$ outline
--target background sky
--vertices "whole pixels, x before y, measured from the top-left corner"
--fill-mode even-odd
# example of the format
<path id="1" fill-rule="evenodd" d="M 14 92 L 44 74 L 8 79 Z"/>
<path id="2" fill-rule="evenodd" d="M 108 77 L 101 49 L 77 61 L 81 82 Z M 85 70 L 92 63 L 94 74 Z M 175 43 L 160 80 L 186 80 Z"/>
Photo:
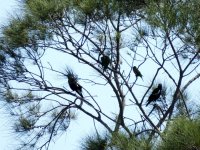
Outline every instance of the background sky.
<path id="1" fill-rule="evenodd" d="M 2 150 L 11 150 L 14 145 L 15 139 L 12 135 L 13 135 L 12 126 L 12 120 L 6 112 L 2 106 L 1 104 L 0 113 L 1 114 L 0 121 L 0 146 Z M 10 16 L 12 10 L 17 7 L 15 1 L 13 0 L 0 0 L 0 26 L 2 26 L 9 17 L 9 14 Z"/>
<path id="2" fill-rule="evenodd" d="M 70 126 L 67 131 L 68 132 L 64 132 L 62 136 L 56 138 L 56 140 L 52 141 L 52 143 L 50 146 L 49 150 L 76 150 L 80 149 L 80 143 L 82 142 L 83 138 L 95 132 L 93 125 L 93 121 L 91 119 L 80 113 L 78 113 L 78 117 L 76 121 L 71 122 Z M 3 150 L 11 150 L 15 148 L 17 143 L 18 136 L 14 133 L 12 129 L 13 123 L 12 119 L 9 114 L 5 110 L 3 106 L 0 109 L 0 115 L 1 113 L 0 122 L 0 149 Z M 0 0 L 0 26 L 4 25 L 5 23 L 9 21 L 9 17 L 12 15 L 15 15 L 16 12 L 19 12 L 19 8 L 18 5 L 19 5 L 16 0 Z M 55 54 L 53 51 L 46 56 L 46 61 L 55 64 L 57 64 L 51 61 L 55 59 L 55 55 L 60 60 L 64 60 L 67 58 L 63 58 L 62 53 L 61 55 Z M 77 71 L 82 71 L 71 63 L 72 64 L 68 64 L 69 66 L 73 66 L 73 70 Z M 57 67 L 63 69 L 62 67 L 58 65 Z M 71 62 L 75 62 L 73 61 L 68 61 Z M 103 91 L 104 93 L 107 91 Z M 61 63 L 56 63 L 59 64 Z M 97 91 L 100 92 L 102 91 Z M 97 127 L 100 128 L 102 127 Z"/>
<path id="3" fill-rule="evenodd" d="M 71 129 L 70 127 L 67 133 L 63 133 L 63 136 L 57 138 L 57 140 L 51 143 L 50 150 L 75 150 L 79 149 L 81 138 L 79 137 L 84 137 L 84 136 L 89 134 L 90 133 L 90 129 L 84 128 L 84 126 L 91 126 L 88 124 L 83 125 L 85 124 L 83 123 L 88 121 L 84 119 L 79 119 L 78 121 L 74 121 L 71 125 Z M 12 127 L 13 123 L 12 120 L 2 106 L 0 109 L 1 118 L 0 116 L 0 149 L 3 150 L 10 150 L 14 149 L 17 137 L 17 135 L 13 132 Z M 18 6 L 17 2 L 14 0 L 0 0 L 0 24 L 1 26 L 6 23 L 9 19 L 9 16 L 13 14 L 14 15 Z M 82 121 L 82 124 L 79 123 Z M 50 56 L 49 59 L 51 59 Z"/>
<path id="4" fill-rule="evenodd" d="M 79 150 L 80 143 L 81 143 L 83 138 L 94 133 L 93 123 L 91 119 L 80 113 L 79 114 L 77 120 L 73 121 L 70 125 L 70 128 L 60 137 L 59 137 L 54 141 L 52 143 L 49 149 L 50 150 Z M 16 141 L 17 137 L 13 132 L 12 127 L 13 123 L 12 120 L 3 107 L 1 107 L 0 112 L 1 115 L 0 120 L 0 149 L 3 150 L 10 150 L 14 149 L 17 139 Z M 9 17 L 12 13 L 14 15 L 18 7 L 16 1 L 17 0 L 0 0 L 0 25 L 1 25 L 5 24 L 9 19 Z M 56 62 L 54 58 L 55 58 L 55 54 L 59 60 L 65 60 L 66 58 L 61 54 L 59 55 L 52 51 L 53 52 L 49 53 L 46 57 L 46 61 L 51 63 L 54 64 L 58 64 L 57 68 L 63 69 L 63 66 L 59 66 L 61 63 Z M 83 70 L 76 66 L 74 66 L 74 61 L 69 60 L 69 61 L 68 65 L 73 67 L 73 71 L 74 69 L 77 74 L 79 74 L 83 75 Z M 108 107 L 103 109 L 110 111 L 111 111 L 111 107 L 110 106 L 114 107 L 115 106 L 107 101 L 107 97 L 101 97 L 101 100 L 104 100 L 104 103 L 106 103 L 105 107 Z M 142 70 L 143 75 L 147 78 L 148 82 L 150 82 L 151 77 L 149 77 L 149 66 L 147 66 L 146 69 Z M 89 91 L 96 90 L 95 92 L 104 92 L 106 96 L 107 94 L 107 90 L 98 89 L 91 87 Z M 197 86 L 193 86 L 195 87 L 191 89 L 196 89 L 191 92 L 194 97 L 196 97 L 197 89 L 199 89 Z M 134 110 L 131 108 L 133 110 L 128 110 L 133 114 Z M 151 65 L 150 71 L 154 70 L 152 66 Z M 98 101 L 99 103 L 103 103 L 102 101 Z M 67 80 L 64 84 L 63 85 L 67 84 Z M 198 91 L 199 94 L 199 90 Z"/>

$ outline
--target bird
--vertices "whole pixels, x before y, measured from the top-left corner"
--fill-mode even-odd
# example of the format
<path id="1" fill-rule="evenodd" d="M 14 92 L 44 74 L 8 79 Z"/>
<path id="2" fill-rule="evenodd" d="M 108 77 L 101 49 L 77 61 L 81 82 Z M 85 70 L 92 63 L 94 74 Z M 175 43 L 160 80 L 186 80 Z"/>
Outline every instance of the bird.
<path id="1" fill-rule="evenodd" d="M 158 87 L 153 90 L 147 101 L 146 107 L 147 106 L 152 102 L 155 101 L 160 97 L 162 88 L 162 84 L 158 84 Z"/>
<path id="2" fill-rule="evenodd" d="M 76 91 L 83 99 L 82 90 L 82 86 L 79 84 L 78 84 L 77 80 L 73 75 L 69 74 L 67 75 L 68 79 L 68 82 L 69 86 L 73 92 L 74 91 Z"/>
<path id="3" fill-rule="evenodd" d="M 103 67 L 103 71 L 105 71 L 108 67 L 109 63 L 110 65 L 110 60 L 109 56 L 108 56 L 104 54 L 103 55 L 101 58 L 101 64 Z"/>
<path id="4" fill-rule="evenodd" d="M 135 65 L 133 68 L 134 75 L 135 73 L 136 78 L 141 77 L 141 79 L 143 75 L 141 73 Z"/>

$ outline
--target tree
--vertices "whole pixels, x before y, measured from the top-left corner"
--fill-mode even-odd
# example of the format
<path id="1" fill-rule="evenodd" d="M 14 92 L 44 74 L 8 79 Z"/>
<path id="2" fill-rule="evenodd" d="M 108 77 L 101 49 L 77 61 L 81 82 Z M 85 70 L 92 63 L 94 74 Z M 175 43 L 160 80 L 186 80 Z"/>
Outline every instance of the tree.
<path id="1" fill-rule="evenodd" d="M 200 75 L 199 70 L 199 24 L 200 13 L 192 11 L 200 6 L 200 2 L 196 0 L 189 1 L 155 0 L 144 1 L 136 0 L 123 1 L 115 0 L 82 0 L 25 0 L 21 2 L 24 8 L 23 13 L 12 18 L 8 24 L 2 28 L 0 44 L 0 60 L 1 64 L 0 73 L 1 92 L 4 97 L 5 103 L 9 104 L 12 116 L 18 119 L 15 128 L 16 132 L 24 133 L 26 139 L 21 148 L 33 147 L 40 149 L 48 148 L 50 143 L 55 136 L 67 130 L 71 121 L 77 117 L 75 112 L 78 111 L 85 114 L 95 122 L 103 126 L 111 135 L 122 131 L 131 138 L 134 137 L 138 138 L 145 135 L 149 142 L 154 142 L 154 137 L 158 136 L 162 138 L 162 132 L 171 120 L 181 114 L 191 119 L 196 110 L 190 108 L 190 100 L 197 100 L 183 95 L 187 90 L 191 89 L 191 85 L 197 81 Z M 154 87 L 162 83 L 162 89 L 160 99 L 155 105 L 146 107 L 146 102 Z M 143 76 L 143 80 L 138 80 L 132 70 L 133 66 L 138 66 Z M 109 107 L 111 114 L 106 110 L 101 101 L 106 101 L 106 105 L 113 104 Z M 109 58 L 109 63 L 102 64 L 102 56 Z M 47 61 L 48 54 L 53 52 L 55 57 Z M 62 82 L 55 80 L 57 76 L 62 77 Z M 72 70 L 73 66 L 79 68 L 79 72 Z M 101 89 L 110 91 L 106 95 Z M 73 82 L 76 88 L 69 84 Z M 95 74 L 95 79 L 90 77 Z M 113 108 L 116 104 L 119 108 Z M 72 75 L 69 77 L 69 70 Z"/>
<path id="2" fill-rule="evenodd" d="M 184 150 L 197 150 L 200 148 L 199 137 L 200 139 L 199 128 L 199 119 L 189 120 L 189 119 L 182 116 L 171 121 L 169 125 L 163 135 L 163 136 L 165 139 L 165 141 L 160 142 L 158 146 L 158 149 L 169 149 L 174 150 L 179 149 Z"/>

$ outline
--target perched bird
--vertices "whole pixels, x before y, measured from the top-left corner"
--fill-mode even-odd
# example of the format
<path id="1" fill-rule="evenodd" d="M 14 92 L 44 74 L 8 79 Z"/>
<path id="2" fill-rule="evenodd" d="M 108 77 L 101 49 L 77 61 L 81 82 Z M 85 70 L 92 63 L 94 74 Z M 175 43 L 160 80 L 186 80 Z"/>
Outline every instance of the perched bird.
<path id="1" fill-rule="evenodd" d="M 162 84 L 158 84 L 158 87 L 154 89 L 150 96 L 149 96 L 146 106 L 148 106 L 151 102 L 155 101 L 160 97 L 162 88 Z"/>
<path id="2" fill-rule="evenodd" d="M 101 58 L 101 64 L 103 67 L 104 72 L 108 67 L 109 63 L 110 65 L 110 60 L 109 56 L 108 56 L 104 54 L 103 55 Z"/>
<path id="3" fill-rule="evenodd" d="M 67 75 L 68 79 L 68 83 L 71 89 L 71 90 L 76 91 L 83 99 L 82 91 L 82 87 L 79 83 L 78 85 L 77 79 L 71 74 L 69 74 Z"/>
<path id="4" fill-rule="evenodd" d="M 139 77 L 143 78 L 142 77 L 142 74 L 141 73 L 136 66 L 133 67 L 133 71 L 135 74 L 136 78 Z"/>

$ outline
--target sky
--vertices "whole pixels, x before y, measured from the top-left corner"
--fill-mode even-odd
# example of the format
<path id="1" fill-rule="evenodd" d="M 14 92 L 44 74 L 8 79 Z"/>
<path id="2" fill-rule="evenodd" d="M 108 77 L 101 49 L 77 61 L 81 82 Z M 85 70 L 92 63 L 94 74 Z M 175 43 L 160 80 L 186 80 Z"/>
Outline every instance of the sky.
<path id="1" fill-rule="evenodd" d="M 64 134 L 60 137 L 56 138 L 56 140 L 54 140 L 50 146 L 49 150 L 79 150 L 80 143 L 82 142 L 82 139 L 88 135 L 90 135 L 95 132 L 94 131 L 92 120 L 82 114 L 78 114 L 78 119 L 72 122 L 67 132 L 63 133 Z M 0 118 L 0 144 L 1 150 L 12 150 L 16 141 L 17 136 L 13 133 L 12 128 L 12 120 L 3 108 L 0 108 L 1 117 Z M 17 4 L 15 0 L 0 0 L 0 26 L 8 21 L 10 15 L 8 14 L 14 14 L 17 8 Z M 46 60 L 48 63 L 48 61 L 53 63 L 52 60 L 55 60 L 55 52 L 51 51 L 53 52 L 46 56 Z M 75 71 L 76 72 L 81 72 L 82 70 L 76 66 L 73 66 L 73 61 L 69 61 L 69 65 L 72 66 Z M 147 68 L 143 70 L 147 72 L 143 72 L 144 77 L 149 75 L 148 68 Z M 60 61 L 61 60 L 65 60 L 65 57 L 61 55 L 56 54 Z M 109 110 L 110 108 L 109 107 L 114 105 L 110 104 L 106 104 L 108 108 L 104 108 Z M 58 64 L 57 68 L 62 68 L 63 70 L 62 66 L 59 66 L 60 63 L 56 63 Z M 105 92 L 107 91 L 105 90 L 103 91 L 97 91 L 100 92 L 104 92 L 105 94 L 103 95 L 107 95 Z M 106 97 L 105 96 L 102 100 L 106 99 Z M 152 67 L 151 68 L 153 71 Z M 134 110 L 129 110 L 132 111 Z"/>
<path id="2" fill-rule="evenodd" d="M 67 132 L 64 132 L 62 136 L 57 137 L 51 144 L 49 148 L 49 150 L 79 150 L 80 148 L 80 142 L 81 144 L 83 138 L 93 134 L 95 131 L 93 124 L 91 119 L 82 114 L 78 114 L 78 119 L 70 123 L 70 127 L 68 128 Z M 13 124 L 12 119 L 9 114 L 5 111 L 4 107 L 1 107 L 0 110 L 1 115 L 0 120 L 0 139 L 1 143 L 0 148 L 2 150 L 13 150 L 17 143 L 18 136 L 13 132 L 12 128 Z M 15 11 L 16 12 L 20 10 L 16 10 L 19 8 L 17 3 L 16 0 L 0 0 L 0 25 L 4 25 L 8 20 L 9 22 L 9 16 L 11 15 L 15 15 Z M 53 52 L 47 55 L 46 58 L 46 62 L 51 62 L 49 61 L 55 60 L 55 54 L 61 61 L 61 59 L 65 60 L 65 59 L 62 55 L 56 54 Z M 72 68 L 76 71 L 80 70 L 79 68 L 75 67 Z M 58 65 L 57 67 L 63 69 L 62 67 Z M 68 64 L 73 67 L 73 62 L 72 64 Z M 74 61 L 69 61 L 72 62 Z M 56 63 L 59 64 L 61 63 Z M 105 90 L 104 93 L 106 92 Z"/>
<path id="3" fill-rule="evenodd" d="M 60 137 L 58 137 L 55 141 L 54 140 L 50 146 L 49 150 L 57 150 L 55 149 L 64 150 L 78 150 L 80 145 L 81 139 L 80 137 L 84 137 L 90 134 L 91 133 L 91 129 L 85 127 L 89 127 L 92 126 L 88 124 L 88 122 L 84 116 L 77 121 L 74 121 L 74 122 L 70 124 L 70 127 L 66 133 L 65 133 Z M 0 144 L 1 150 L 12 150 L 15 146 L 16 138 L 18 137 L 14 133 L 12 129 L 12 118 L 7 113 L 4 109 L 3 106 L 0 110 L 1 115 L 0 120 Z M 18 6 L 15 0 L 0 0 L 0 25 L 2 25 L 6 23 L 9 19 L 10 14 L 15 14 L 15 12 L 18 7 Z M 52 57 L 48 57 L 49 60 Z"/>
<path id="4" fill-rule="evenodd" d="M 13 146 L 15 139 L 12 135 L 13 135 L 12 126 L 10 122 L 11 122 L 11 119 L 2 106 L 1 105 L 0 112 L 1 115 L 0 120 L 0 136 L 1 146 L 0 146 L 2 150 L 11 150 Z M 11 14 L 11 12 L 16 6 L 16 4 L 14 0 L 0 0 L 0 25 L 3 25 L 8 18 L 9 14 Z"/>

